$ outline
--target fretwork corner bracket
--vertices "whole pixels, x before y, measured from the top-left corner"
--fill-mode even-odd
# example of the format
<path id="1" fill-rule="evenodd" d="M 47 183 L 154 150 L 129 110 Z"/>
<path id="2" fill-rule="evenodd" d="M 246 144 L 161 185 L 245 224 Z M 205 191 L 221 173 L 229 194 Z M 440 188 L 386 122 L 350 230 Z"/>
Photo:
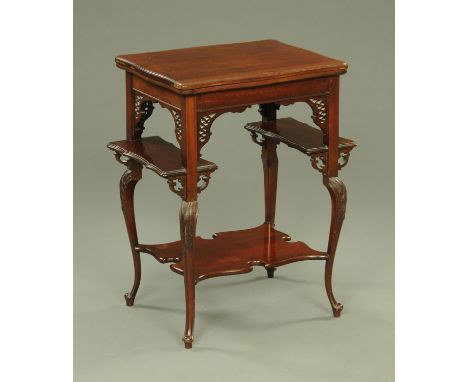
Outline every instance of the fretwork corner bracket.
<path id="1" fill-rule="evenodd" d="M 182 126 L 181 111 L 169 105 L 162 102 L 159 102 L 161 107 L 167 109 L 170 113 L 174 121 L 175 131 L 175 136 L 177 141 L 179 145 L 179 147 L 183 147 L 181 145 L 183 138 Z"/>
<path id="2" fill-rule="evenodd" d="M 323 140 L 325 144 L 328 144 L 328 99 L 326 94 L 321 96 L 315 96 L 304 101 L 311 107 L 313 113 L 311 117 L 315 125 L 320 128 L 323 134 Z"/>
<path id="3" fill-rule="evenodd" d="M 152 115 L 154 108 L 153 101 L 146 98 L 139 94 L 135 94 L 134 111 L 134 139 L 140 139 L 145 128 L 144 124 L 148 118 Z"/>
<path id="4" fill-rule="evenodd" d="M 313 122 L 319 127 L 323 130 L 326 127 L 328 119 L 328 101 L 326 96 L 317 96 L 309 99 L 305 102 L 311 107 L 313 113 L 312 118 Z"/>
<path id="5" fill-rule="evenodd" d="M 179 176 L 169 177 L 167 180 L 170 190 L 184 200 L 185 200 L 186 196 L 186 175 L 181 175 L 183 176 Z M 205 189 L 206 189 L 209 183 L 211 177 L 211 173 L 202 173 L 198 175 L 197 190 L 199 194 Z"/>
<path id="6" fill-rule="evenodd" d="M 252 106 L 247 104 L 246 106 L 242 106 L 233 108 L 226 110 L 221 110 L 199 113 L 198 118 L 198 145 L 199 157 L 201 157 L 200 152 L 204 145 L 206 145 L 210 139 L 212 134 L 211 127 L 214 121 L 220 116 L 228 112 L 237 113 L 243 112 L 247 108 Z"/>
<path id="7" fill-rule="evenodd" d="M 198 150 L 200 151 L 203 146 L 208 142 L 212 134 L 211 131 L 211 127 L 214 121 L 220 114 L 218 113 L 212 113 L 199 116 L 198 127 Z"/>
<path id="8" fill-rule="evenodd" d="M 326 175 L 327 169 L 328 157 L 328 153 L 319 153 L 315 154 L 309 154 L 312 167 L 321 173 Z M 338 170 L 341 170 L 345 166 L 346 166 L 349 160 L 351 148 L 341 149 L 339 153 L 338 162 Z"/>

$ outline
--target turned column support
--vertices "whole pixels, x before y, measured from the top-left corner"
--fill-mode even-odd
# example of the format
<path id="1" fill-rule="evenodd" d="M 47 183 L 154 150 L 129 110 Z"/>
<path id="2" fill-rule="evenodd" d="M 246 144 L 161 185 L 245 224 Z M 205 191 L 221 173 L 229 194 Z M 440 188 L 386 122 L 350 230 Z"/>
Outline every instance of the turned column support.
<path id="1" fill-rule="evenodd" d="M 277 147 L 278 143 L 273 140 L 266 138 L 262 142 L 257 142 L 254 136 L 252 135 L 254 142 L 258 143 L 262 146 L 261 157 L 263 166 L 264 180 L 264 197 L 265 223 L 274 226 L 275 221 L 277 186 L 278 166 Z M 275 121 L 277 117 L 277 113 L 276 113 L 280 106 L 274 103 L 259 104 L 259 112 L 262 116 L 262 122 Z M 266 267 L 268 278 L 273 278 L 276 268 L 272 267 Z"/>

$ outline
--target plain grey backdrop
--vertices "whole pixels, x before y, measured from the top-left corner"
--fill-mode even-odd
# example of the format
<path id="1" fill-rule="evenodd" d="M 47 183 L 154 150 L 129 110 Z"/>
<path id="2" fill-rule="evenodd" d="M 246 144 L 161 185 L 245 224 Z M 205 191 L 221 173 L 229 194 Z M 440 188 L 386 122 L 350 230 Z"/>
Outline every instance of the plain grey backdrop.
<path id="1" fill-rule="evenodd" d="M 394 5 L 392 0 L 256 1 L 181 1 L 75 0 L 74 19 L 74 348 L 75 381 L 293 381 L 393 381 L 394 375 Z M 267 279 L 263 268 L 255 268 L 252 273 L 208 280 L 198 284 L 194 349 L 186 351 L 181 340 L 185 320 L 183 278 L 148 256 L 143 256 L 142 284 L 133 309 L 125 306 L 123 295 L 132 285 L 133 267 L 119 199 L 118 182 L 125 168 L 117 163 L 105 144 L 125 137 L 124 73 L 114 66 L 114 57 L 119 54 L 265 39 L 272 38 L 349 62 L 349 72 L 341 80 L 341 135 L 357 140 L 358 145 L 340 176 L 348 187 L 348 207 L 335 262 L 334 289 L 336 297 L 345 307 L 341 318 L 334 320 L 324 291 L 322 262 L 302 262 L 279 268 L 274 279 Z M 215 121 L 212 138 L 202 153 L 220 166 L 207 189 L 201 194 L 198 233 L 205 237 L 219 231 L 252 227 L 263 221 L 263 196 L 260 151 L 243 128 L 244 123 L 260 119 L 255 106 L 241 114 L 226 114 Z M 305 156 L 280 144 L 276 227 L 318 249 L 325 249 L 330 211 L 329 195 Z M 136 214 L 141 242 L 175 241 L 179 238 L 178 215 L 180 199 L 169 191 L 166 182 L 146 170 L 136 190 Z M 160 135 L 174 143 L 173 122 L 167 111 L 157 106 L 145 133 Z M 310 122 L 310 108 L 299 104 L 281 108 L 279 116 L 291 116 Z"/>

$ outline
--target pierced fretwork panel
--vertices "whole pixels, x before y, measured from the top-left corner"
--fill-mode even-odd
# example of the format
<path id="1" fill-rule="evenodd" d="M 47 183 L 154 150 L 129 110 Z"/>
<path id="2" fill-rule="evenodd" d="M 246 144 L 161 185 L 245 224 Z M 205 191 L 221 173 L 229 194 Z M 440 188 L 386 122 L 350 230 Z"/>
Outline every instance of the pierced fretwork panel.
<path id="1" fill-rule="evenodd" d="M 311 162 L 313 168 L 317 170 L 323 174 L 325 174 L 327 170 L 327 153 L 319 153 L 317 154 L 310 154 Z M 348 162 L 352 148 L 341 148 L 339 152 L 338 163 L 338 169 L 341 170 Z"/>
<path id="2" fill-rule="evenodd" d="M 180 148 L 183 138 L 182 127 L 181 112 L 180 110 L 162 102 L 160 102 L 161 107 L 166 108 L 170 113 L 174 121 L 175 129 L 175 136 Z"/>
<path id="3" fill-rule="evenodd" d="M 315 96 L 310 98 L 305 101 L 311 108 L 313 113 L 312 118 L 313 122 L 320 128 L 325 132 L 327 128 L 328 116 L 328 101 L 326 95 L 319 96 Z"/>
<path id="4" fill-rule="evenodd" d="M 183 199 L 185 199 L 186 191 L 186 175 L 171 177 L 167 180 L 170 190 L 176 194 Z M 211 173 L 202 173 L 198 175 L 197 190 L 199 194 L 205 189 L 206 189 L 209 183 L 211 177 Z"/>
<path id="5" fill-rule="evenodd" d="M 242 112 L 252 105 L 245 105 L 247 106 L 234 107 L 236 108 L 212 111 L 200 113 L 198 115 L 198 147 L 199 153 L 203 147 L 209 140 L 211 136 L 211 127 L 214 121 L 220 116 L 225 113 L 230 112 L 237 113 Z"/>
<path id="6" fill-rule="evenodd" d="M 152 100 L 146 98 L 139 94 L 135 94 L 134 111 L 134 118 L 135 122 L 134 133 L 134 138 L 137 139 L 141 138 L 143 132 L 145 128 L 144 124 L 147 119 L 152 115 L 154 108 Z"/>
<path id="7" fill-rule="evenodd" d="M 207 114 L 199 116 L 198 130 L 198 134 L 199 150 L 208 142 L 211 136 L 211 126 L 214 121 L 220 114 L 218 113 L 210 113 L 212 114 Z"/>

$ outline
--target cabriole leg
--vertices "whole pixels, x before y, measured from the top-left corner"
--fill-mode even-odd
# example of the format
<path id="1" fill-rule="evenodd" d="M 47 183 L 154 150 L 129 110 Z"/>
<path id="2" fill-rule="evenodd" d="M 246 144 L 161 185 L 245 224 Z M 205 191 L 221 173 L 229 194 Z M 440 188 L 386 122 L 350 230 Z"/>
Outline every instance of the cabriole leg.
<path id="1" fill-rule="evenodd" d="M 331 198 L 332 214 L 327 252 L 329 257 L 326 261 L 325 270 L 325 284 L 326 292 L 328 297 L 335 317 L 339 317 L 343 309 L 343 305 L 337 302 L 332 291 L 332 275 L 334 259 L 342 224 L 345 216 L 347 197 L 346 188 L 343 182 L 337 177 L 333 177 L 329 178 L 324 175 L 324 184 L 328 190 Z"/>
<path id="2" fill-rule="evenodd" d="M 183 340 L 186 348 L 191 348 L 193 341 L 193 333 L 195 314 L 195 284 L 193 266 L 193 240 L 195 236 L 198 211 L 198 202 L 194 201 L 190 202 L 182 201 L 180 212 L 180 225 L 182 246 L 182 250 L 184 265 L 184 278 L 185 288 L 186 310 L 186 322 Z"/>
<path id="3" fill-rule="evenodd" d="M 125 294 L 125 298 L 127 306 L 132 306 L 140 284 L 141 276 L 141 265 L 140 254 L 135 248 L 138 244 L 138 240 L 137 233 L 134 210 L 134 190 L 136 185 L 142 176 L 142 166 L 136 162 L 129 159 L 126 163 L 127 169 L 121 178 L 120 183 L 120 192 L 122 209 L 128 233 L 132 254 L 134 265 L 134 283 L 130 292 Z"/>

